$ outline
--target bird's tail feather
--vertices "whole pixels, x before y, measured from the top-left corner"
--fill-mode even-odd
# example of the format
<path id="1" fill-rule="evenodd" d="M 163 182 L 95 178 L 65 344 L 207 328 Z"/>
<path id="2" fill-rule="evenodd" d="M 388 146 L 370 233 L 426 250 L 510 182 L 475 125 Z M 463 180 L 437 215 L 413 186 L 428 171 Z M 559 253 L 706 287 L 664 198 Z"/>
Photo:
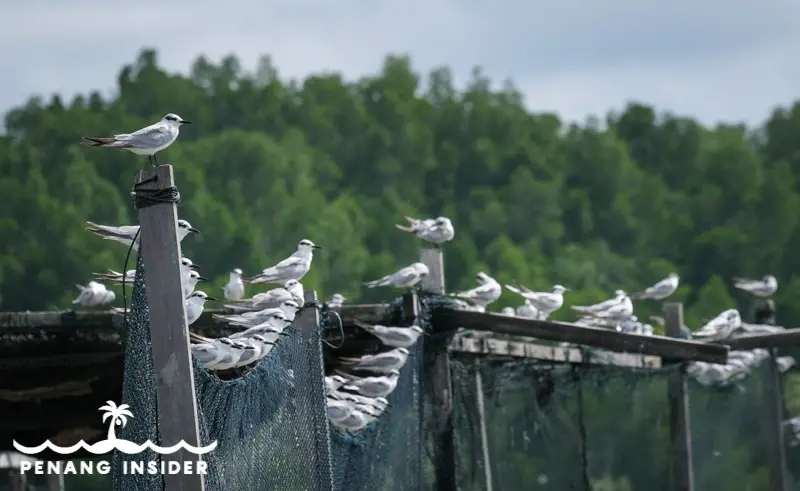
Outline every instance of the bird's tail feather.
<path id="1" fill-rule="evenodd" d="M 408 232 L 412 232 L 415 230 L 411 227 L 405 226 L 404 225 L 396 224 L 396 228 L 402 231 Z"/>
<path id="2" fill-rule="evenodd" d="M 116 141 L 114 138 L 98 137 L 83 137 L 83 140 L 90 146 L 94 147 L 107 145 Z"/>
<path id="3" fill-rule="evenodd" d="M 79 284 L 75 284 L 76 288 L 81 291 L 83 291 L 84 287 L 84 286 Z"/>
<path id="4" fill-rule="evenodd" d="M 357 319 L 353 319 L 353 324 L 367 331 L 371 331 L 371 330 L 373 326 L 369 324 L 367 324 Z"/>

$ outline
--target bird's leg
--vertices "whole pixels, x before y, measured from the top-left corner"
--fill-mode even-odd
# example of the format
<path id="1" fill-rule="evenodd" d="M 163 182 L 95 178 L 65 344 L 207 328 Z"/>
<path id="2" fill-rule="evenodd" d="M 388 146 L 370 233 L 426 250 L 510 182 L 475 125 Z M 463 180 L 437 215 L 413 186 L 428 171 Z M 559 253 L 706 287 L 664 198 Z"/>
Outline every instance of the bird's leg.
<path id="1" fill-rule="evenodd" d="M 158 166 L 159 164 L 157 159 L 157 155 L 155 154 L 153 154 L 153 159 L 155 163 L 154 167 Z"/>

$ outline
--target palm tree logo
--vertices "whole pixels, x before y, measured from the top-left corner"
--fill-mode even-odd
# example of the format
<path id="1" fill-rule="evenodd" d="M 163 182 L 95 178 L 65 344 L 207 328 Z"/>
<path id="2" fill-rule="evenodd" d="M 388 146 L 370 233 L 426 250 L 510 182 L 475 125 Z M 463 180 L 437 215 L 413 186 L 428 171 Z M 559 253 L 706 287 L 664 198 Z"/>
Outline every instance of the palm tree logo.
<path id="1" fill-rule="evenodd" d="M 133 418 L 133 414 L 129 410 L 129 404 L 122 404 L 118 406 L 114 402 L 109 400 L 105 405 L 99 408 L 99 410 L 104 412 L 102 420 L 104 422 L 109 418 L 111 418 L 107 436 L 107 440 L 110 442 L 117 440 L 114 429 L 115 425 L 126 426 L 128 417 Z"/>

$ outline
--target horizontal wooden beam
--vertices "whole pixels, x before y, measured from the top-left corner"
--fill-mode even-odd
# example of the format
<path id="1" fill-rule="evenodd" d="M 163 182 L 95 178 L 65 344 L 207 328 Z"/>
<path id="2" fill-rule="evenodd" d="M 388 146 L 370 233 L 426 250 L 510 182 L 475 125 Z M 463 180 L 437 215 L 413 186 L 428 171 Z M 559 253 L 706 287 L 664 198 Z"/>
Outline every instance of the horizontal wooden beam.
<path id="1" fill-rule="evenodd" d="M 789 347 L 800 346 L 800 329 L 797 328 L 793 329 L 787 329 L 783 332 L 760 334 L 750 334 L 724 340 L 718 343 L 729 346 L 731 350 L 747 350 L 759 348 Z"/>
<path id="2" fill-rule="evenodd" d="M 77 328 L 120 329 L 123 325 L 123 314 L 110 311 L 94 311 L 80 312 L 70 311 L 48 312 L 0 312 L 0 335 L 3 331 L 20 332 L 46 329 Z M 343 322 L 348 323 L 354 319 L 365 320 L 380 318 L 389 306 L 385 304 L 365 304 L 361 305 L 353 304 L 331 309 L 342 317 Z M 231 314 L 228 309 L 207 309 L 197 321 L 192 325 L 192 329 L 225 326 L 224 322 L 213 318 L 213 314 Z"/>
<path id="3" fill-rule="evenodd" d="M 487 331 L 500 334 L 535 337 L 543 340 L 564 342 L 606 349 L 617 352 L 651 355 L 677 361 L 703 361 L 713 363 L 726 363 L 729 350 L 727 346 L 675 339 L 658 336 L 646 336 L 624 333 L 606 329 L 579 326 L 567 323 L 527 319 L 496 314 L 444 309 L 434 312 L 433 324 L 439 329 L 456 329 L 460 327 L 470 330 Z"/>
<path id="4" fill-rule="evenodd" d="M 597 364 L 644 368 L 661 368 L 661 358 L 656 356 L 638 355 L 627 353 L 606 353 L 594 354 L 578 348 L 570 348 L 537 344 L 520 337 L 514 339 L 479 338 L 464 336 L 455 336 L 448 347 L 451 351 L 468 353 L 531 358 L 556 362 Z"/>

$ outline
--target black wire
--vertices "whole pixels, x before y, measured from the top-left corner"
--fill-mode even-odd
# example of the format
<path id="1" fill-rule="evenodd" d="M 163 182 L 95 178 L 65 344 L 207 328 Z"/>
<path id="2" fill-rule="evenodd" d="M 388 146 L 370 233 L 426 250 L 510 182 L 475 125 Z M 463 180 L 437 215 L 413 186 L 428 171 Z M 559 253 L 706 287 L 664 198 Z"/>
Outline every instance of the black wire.
<path id="1" fill-rule="evenodd" d="M 162 203 L 180 203 L 180 194 L 178 190 L 175 186 L 170 186 L 166 188 L 154 190 L 140 189 L 140 186 L 158 180 L 158 175 L 153 176 L 135 184 L 131 193 L 135 209 L 139 209 Z M 126 291 L 127 269 L 130 256 L 134 246 L 139 237 L 141 230 L 141 226 L 135 234 L 127 252 L 122 271 L 123 277 L 122 286 L 123 308 L 123 326 L 127 333 L 128 312 Z"/>

